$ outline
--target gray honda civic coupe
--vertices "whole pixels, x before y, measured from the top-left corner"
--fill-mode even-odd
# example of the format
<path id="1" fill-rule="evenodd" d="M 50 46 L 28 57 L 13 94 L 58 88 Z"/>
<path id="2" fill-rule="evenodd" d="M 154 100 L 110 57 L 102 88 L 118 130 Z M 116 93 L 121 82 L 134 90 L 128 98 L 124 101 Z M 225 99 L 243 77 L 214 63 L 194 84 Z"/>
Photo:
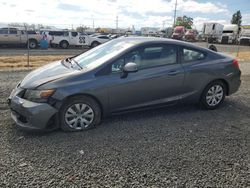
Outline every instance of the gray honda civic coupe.
<path id="1" fill-rule="evenodd" d="M 8 99 L 9 104 L 11 111 L 11 116 L 17 126 L 26 130 L 52 130 L 59 127 L 66 131 L 80 131 L 89 129 L 100 123 L 103 118 L 109 115 L 140 109 L 166 105 L 172 105 L 184 101 L 198 103 L 206 109 L 213 110 L 220 106 L 223 102 L 225 97 L 237 91 L 241 82 L 240 78 L 241 74 L 237 60 L 222 54 L 184 42 L 168 39 L 141 37 L 122 37 L 101 45 L 79 55 L 48 64 L 29 73 L 13 90 Z"/>

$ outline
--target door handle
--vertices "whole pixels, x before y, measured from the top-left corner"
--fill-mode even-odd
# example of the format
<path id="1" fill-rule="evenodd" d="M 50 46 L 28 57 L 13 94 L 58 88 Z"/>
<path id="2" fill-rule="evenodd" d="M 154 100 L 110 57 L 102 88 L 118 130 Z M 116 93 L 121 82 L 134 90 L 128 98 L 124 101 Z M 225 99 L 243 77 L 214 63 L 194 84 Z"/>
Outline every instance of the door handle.
<path id="1" fill-rule="evenodd" d="M 173 71 L 169 71 L 168 74 L 168 75 L 173 76 L 179 73 L 179 71 L 175 70 L 171 70 Z"/>

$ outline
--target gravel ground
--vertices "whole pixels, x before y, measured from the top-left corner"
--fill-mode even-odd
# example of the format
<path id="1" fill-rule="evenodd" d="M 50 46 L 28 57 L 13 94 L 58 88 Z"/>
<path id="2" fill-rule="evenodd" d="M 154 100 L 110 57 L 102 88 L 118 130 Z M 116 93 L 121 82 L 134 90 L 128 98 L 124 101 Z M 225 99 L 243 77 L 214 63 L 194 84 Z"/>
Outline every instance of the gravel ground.
<path id="1" fill-rule="evenodd" d="M 250 73 L 243 68 L 242 85 L 239 92 L 227 98 L 224 104 L 220 109 L 212 111 L 202 110 L 193 105 L 179 106 L 115 116 L 105 120 L 102 124 L 95 129 L 86 132 L 76 133 L 66 133 L 59 130 L 49 133 L 27 133 L 16 129 L 11 120 L 5 99 L 18 81 L 24 77 L 27 71 L 5 72 L 0 72 L 0 118 L 0 187 L 134 187 L 250 187 Z"/>

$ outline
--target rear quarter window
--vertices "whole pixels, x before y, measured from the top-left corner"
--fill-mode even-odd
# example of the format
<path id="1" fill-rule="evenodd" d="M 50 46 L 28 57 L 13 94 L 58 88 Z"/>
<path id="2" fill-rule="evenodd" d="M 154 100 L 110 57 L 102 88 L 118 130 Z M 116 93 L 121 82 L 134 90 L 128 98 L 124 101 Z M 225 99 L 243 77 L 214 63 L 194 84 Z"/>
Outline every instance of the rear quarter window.
<path id="1" fill-rule="evenodd" d="M 13 28 L 10 28 L 9 30 L 9 34 L 17 34 L 17 29 Z"/>
<path id="2" fill-rule="evenodd" d="M 50 30 L 49 35 L 54 36 L 67 36 L 70 34 L 66 31 L 51 31 Z"/>
<path id="3" fill-rule="evenodd" d="M 204 52 L 194 49 L 187 48 L 183 48 L 182 53 L 182 62 L 190 62 L 202 60 L 206 58 L 206 54 Z"/>

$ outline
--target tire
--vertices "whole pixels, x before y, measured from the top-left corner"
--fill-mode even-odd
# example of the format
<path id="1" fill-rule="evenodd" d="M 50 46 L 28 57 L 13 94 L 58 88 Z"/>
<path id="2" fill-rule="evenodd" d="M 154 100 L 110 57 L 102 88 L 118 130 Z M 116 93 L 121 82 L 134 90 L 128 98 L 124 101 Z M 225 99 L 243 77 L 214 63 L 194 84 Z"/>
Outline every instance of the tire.
<path id="1" fill-rule="evenodd" d="M 212 38 L 208 38 L 208 43 L 213 43 L 213 39 Z"/>
<path id="2" fill-rule="evenodd" d="M 211 50 L 217 52 L 217 49 L 215 45 L 211 44 L 207 47 Z"/>
<path id="3" fill-rule="evenodd" d="M 93 43 L 92 41 L 91 48 L 93 48 L 99 45 L 100 43 L 96 41 L 94 41 Z"/>
<path id="4" fill-rule="evenodd" d="M 207 85 L 203 92 L 202 93 L 200 101 L 200 104 L 204 109 L 213 110 L 217 108 L 224 102 L 225 96 L 225 95 L 227 91 L 226 87 L 224 83 L 220 81 L 214 81 Z"/>
<path id="5" fill-rule="evenodd" d="M 61 41 L 60 43 L 60 47 L 64 49 L 67 49 L 69 47 L 69 43 L 66 41 Z"/>
<path id="6" fill-rule="evenodd" d="M 38 42 L 36 40 L 32 39 L 30 39 L 29 42 L 29 48 L 32 49 L 36 49 L 38 46 Z"/>
<path id="7" fill-rule="evenodd" d="M 78 96 L 70 98 L 69 98 L 62 106 L 59 113 L 60 125 L 62 130 L 64 131 L 68 131 L 73 132 L 87 130 L 92 128 L 99 124 L 101 120 L 101 109 L 99 105 L 95 100 L 90 97 L 84 96 Z M 79 109 L 81 110 L 76 110 Z"/>

